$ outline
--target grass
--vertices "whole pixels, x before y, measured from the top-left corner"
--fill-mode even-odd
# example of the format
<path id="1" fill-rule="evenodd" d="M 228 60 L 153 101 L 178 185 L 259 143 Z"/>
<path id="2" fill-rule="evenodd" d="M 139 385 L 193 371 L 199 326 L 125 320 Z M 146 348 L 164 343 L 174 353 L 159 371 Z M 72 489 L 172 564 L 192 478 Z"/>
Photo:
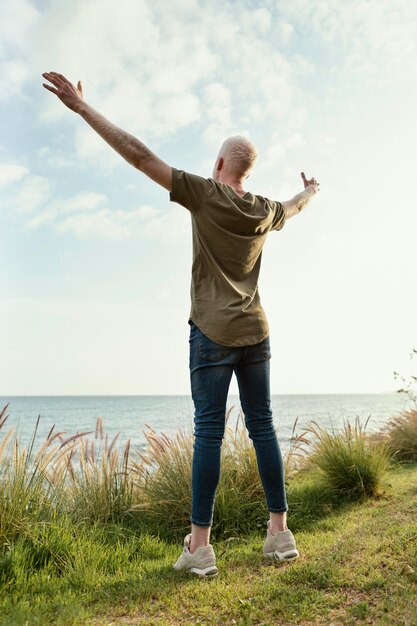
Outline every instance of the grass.
<path id="1" fill-rule="evenodd" d="M 401 414 L 390 419 L 385 426 L 384 433 L 386 437 L 387 444 L 391 449 L 396 458 L 401 461 L 417 461 L 417 406 L 407 411 L 402 412 Z"/>
<path id="2" fill-rule="evenodd" d="M 193 435 L 178 431 L 172 438 L 147 426 L 145 434 L 148 444 L 145 453 L 132 450 L 129 440 L 121 451 L 116 445 L 117 437 L 109 441 L 99 417 L 95 430 L 66 437 L 53 427 L 35 455 L 34 446 L 39 418 L 28 451 L 12 438 L 13 432 L 4 430 L 7 406 L 0 413 L 0 624 L 32 625 L 55 624 L 270 624 L 355 623 L 372 620 L 382 624 L 414 624 L 417 557 L 417 464 L 401 465 L 388 435 L 369 436 L 360 422 L 345 425 L 340 433 L 326 431 L 314 422 L 298 436 L 293 428 L 292 447 L 285 457 L 289 527 L 296 533 L 301 558 L 294 563 L 281 566 L 264 561 L 261 551 L 268 513 L 257 467 L 255 452 L 240 415 L 234 430 L 227 425 L 222 451 L 222 472 L 216 496 L 212 534 L 221 576 L 213 581 L 191 580 L 186 573 L 173 572 L 172 565 L 181 550 L 184 533 L 189 532 L 190 492 Z"/>
<path id="3" fill-rule="evenodd" d="M 314 436 L 311 446 L 311 451 L 308 458 L 308 468 L 312 467 L 318 470 L 317 478 L 323 489 L 333 493 L 337 496 L 346 499 L 378 495 L 383 477 L 390 465 L 392 452 L 387 442 L 368 437 L 366 428 L 369 418 L 363 426 L 357 417 L 353 427 L 350 422 L 345 422 L 342 432 L 327 431 L 316 422 L 312 421 L 306 431 Z"/>
<path id="4" fill-rule="evenodd" d="M 79 624 L 95 626 L 114 624 L 247 624 L 352 624 L 365 623 L 393 625 L 416 625 L 417 607 L 417 464 L 391 468 L 380 497 L 356 503 L 348 503 L 341 509 L 331 512 L 308 529 L 296 533 L 301 557 L 293 563 L 281 565 L 267 562 L 261 554 L 264 529 L 226 540 L 214 535 L 212 541 L 216 551 L 219 577 L 210 581 L 191 578 L 186 574 L 173 571 L 171 567 L 181 548 L 149 533 L 138 534 L 119 524 L 80 524 L 75 529 L 72 522 L 38 524 L 6 548 L 0 561 L 0 578 L 3 584 L 0 602 L 0 624 L 14 625 Z"/>

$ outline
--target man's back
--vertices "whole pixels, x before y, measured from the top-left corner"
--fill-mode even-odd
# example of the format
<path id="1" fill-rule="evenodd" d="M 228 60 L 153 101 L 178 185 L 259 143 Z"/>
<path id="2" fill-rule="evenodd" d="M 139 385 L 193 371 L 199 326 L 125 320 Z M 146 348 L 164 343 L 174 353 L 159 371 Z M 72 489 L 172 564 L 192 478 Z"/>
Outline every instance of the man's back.
<path id="1" fill-rule="evenodd" d="M 269 334 L 268 322 L 259 298 L 258 281 L 263 247 L 269 230 L 280 230 L 285 222 L 285 212 L 282 204 L 248 192 L 241 196 L 229 185 L 172 168 L 172 186 L 171 199 L 190 210 L 192 217 L 193 245 L 193 257 L 191 291 L 191 308 L 189 318 L 212 340 L 225 346 L 241 346 L 259 343 Z"/>

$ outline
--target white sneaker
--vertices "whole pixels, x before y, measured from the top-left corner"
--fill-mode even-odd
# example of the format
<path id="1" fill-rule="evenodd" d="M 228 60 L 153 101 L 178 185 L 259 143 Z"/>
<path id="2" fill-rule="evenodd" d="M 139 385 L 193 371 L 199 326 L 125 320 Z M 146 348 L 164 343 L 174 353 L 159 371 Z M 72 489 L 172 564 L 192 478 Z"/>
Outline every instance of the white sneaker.
<path id="1" fill-rule="evenodd" d="M 218 574 L 218 570 L 216 566 L 216 561 L 214 551 L 212 545 L 204 546 L 199 547 L 192 555 L 189 550 L 191 542 L 191 532 L 184 538 L 184 548 L 182 553 L 173 567 L 176 570 L 184 570 L 202 577 L 213 577 Z"/>
<path id="2" fill-rule="evenodd" d="M 263 550 L 264 555 L 270 557 L 275 558 L 281 561 L 290 561 L 299 557 L 299 553 L 296 547 L 295 539 L 292 533 L 289 529 L 284 531 L 278 531 L 274 536 L 270 532 L 270 520 L 267 523 L 267 537 L 264 543 Z"/>

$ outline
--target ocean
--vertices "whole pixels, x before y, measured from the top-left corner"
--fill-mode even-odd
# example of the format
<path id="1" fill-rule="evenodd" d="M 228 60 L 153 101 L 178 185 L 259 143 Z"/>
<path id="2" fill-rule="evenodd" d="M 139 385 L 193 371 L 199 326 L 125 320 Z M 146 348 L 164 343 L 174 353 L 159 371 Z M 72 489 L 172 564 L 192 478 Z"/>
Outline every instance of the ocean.
<path id="1" fill-rule="evenodd" d="M 172 435 L 179 429 L 192 433 L 194 408 L 191 396 L 185 395 L 131 396 L 0 396 L 0 408 L 9 403 L 8 411 L 9 417 L 0 433 L 0 439 L 11 426 L 15 426 L 15 434 L 22 445 L 27 447 L 33 434 L 38 414 L 40 418 L 34 450 L 43 442 L 55 423 L 55 431 L 65 431 L 68 436 L 84 431 L 95 431 L 97 417 L 101 416 L 105 433 L 109 434 L 109 441 L 119 432 L 118 445 L 123 446 L 129 438 L 134 449 L 143 450 L 147 444 L 144 433 L 147 424 L 159 432 Z M 369 418 L 367 431 L 376 431 L 390 418 L 415 405 L 406 394 L 389 393 L 385 394 L 272 395 L 272 409 L 281 447 L 284 452 L 289 446 L 295 420 L 298 418 L 295 432 L 300 434 L 309 421 L 314 420 L 325 428 L 339 430 L 346 419 L 354 423 L 357 416 L 363 424 Z M 228 426 L 234 428 L 240 411 L 239 396 L 229 394 L 227 407 L 230 411 Z"/>

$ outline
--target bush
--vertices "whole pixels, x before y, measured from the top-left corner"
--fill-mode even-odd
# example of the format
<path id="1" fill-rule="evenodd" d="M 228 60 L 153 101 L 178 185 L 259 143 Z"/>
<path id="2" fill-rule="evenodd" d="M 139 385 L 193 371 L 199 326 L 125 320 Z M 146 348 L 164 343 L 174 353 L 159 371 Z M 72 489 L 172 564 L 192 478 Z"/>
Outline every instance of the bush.
<path id="1" fill-rule="evenodd" d="M 390 419 L 385 426 L 383 431 L 386 437 L 387 443 L 395 458 L 400 461 L 417 461 L 417 406 L 410 410 L 402 412 L 400 415 Z"/>
<path id="2" fill-rule="evenodd" d="M 354 427 L 347 421 L 340 433 L 327 431 L 313 420 L 305 431 L 314 437 L 310 442 L 310 453 L 307 460 L 308 464 L 319 471 L 318 476 L 324 487 L 330 492 L 345 498 L 356 498 L 379 495 L 381 482 L 391 462 L 391 452 L 386 442 L 372 440 L 365 432 L 369 417 L 363 427 L 358 418 L 356 418 Z"/>

